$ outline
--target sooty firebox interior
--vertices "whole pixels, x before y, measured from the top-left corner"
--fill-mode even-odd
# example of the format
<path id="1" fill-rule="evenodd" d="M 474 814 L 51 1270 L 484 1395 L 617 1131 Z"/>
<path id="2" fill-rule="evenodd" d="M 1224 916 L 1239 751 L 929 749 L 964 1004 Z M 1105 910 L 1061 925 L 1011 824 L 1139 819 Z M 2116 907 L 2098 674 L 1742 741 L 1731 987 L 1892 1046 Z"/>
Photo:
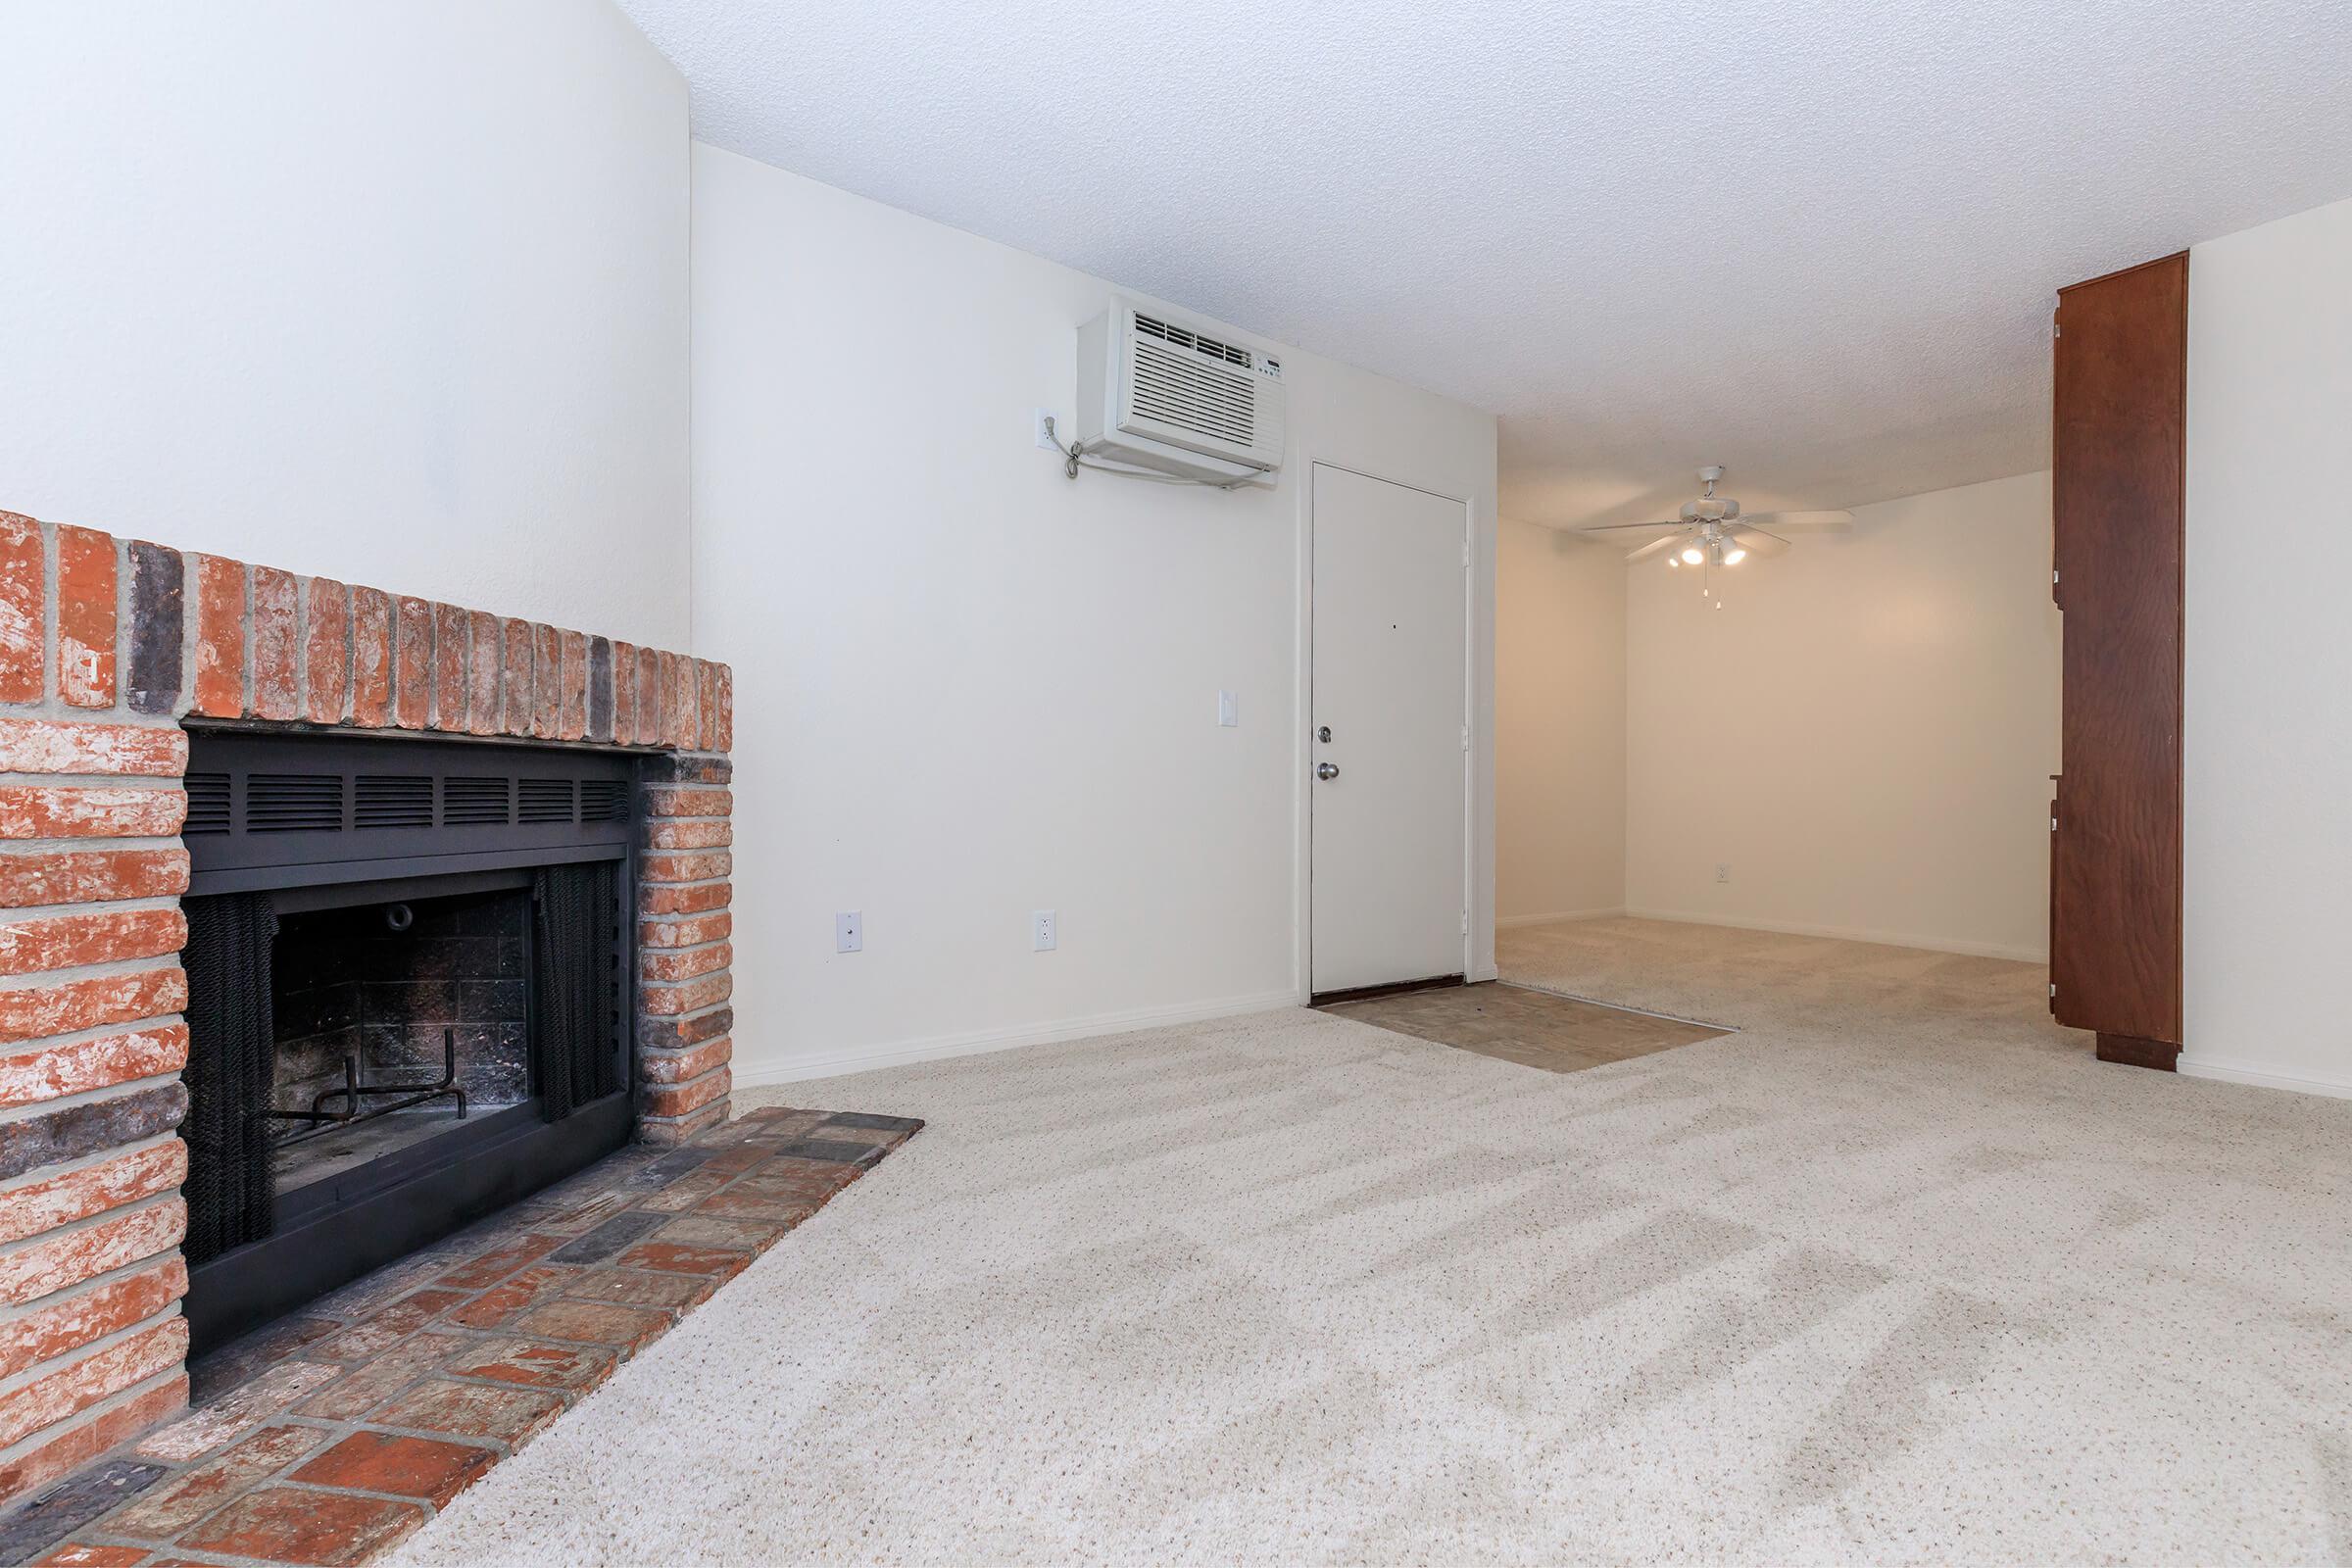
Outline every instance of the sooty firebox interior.
<path id="1" fill-rule="evenodd" d="M 193 732 L 189 772 L 189 1320 L 198 1348 L 217 1344 L 584 1166 L 626 1140 L 632 1124 L 626 1066 L 632 951 L 633 762 L 615 754 L 459 743 L 207 730 Z"/>
<path id="2" fill-rule="evenodd" d="M 436 1134 L 454 1122 L 524 1102 L 531 1093 L 525 951 L 531 912 L 528 891 L 518 889 L 304 911 L 281 916 L 271 952 L 273 1061 L 268 1117 L 276 1121 L 273 1167 L 277 1200 Z"/>

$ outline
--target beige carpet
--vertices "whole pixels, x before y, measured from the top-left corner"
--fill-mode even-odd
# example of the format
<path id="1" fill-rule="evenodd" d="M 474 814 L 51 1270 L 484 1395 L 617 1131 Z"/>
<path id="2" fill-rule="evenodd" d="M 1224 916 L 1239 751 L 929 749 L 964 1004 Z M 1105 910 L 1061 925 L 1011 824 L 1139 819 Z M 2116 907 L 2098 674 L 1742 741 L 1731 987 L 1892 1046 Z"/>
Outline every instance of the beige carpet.
<path id="1" fill-rule="evenodd" d="M 2045 1020 L 2036 968 L 1822 941 L 1611 920 L 1506 932 L 1502 967 L 1512 979 L 1741 1026 L 1740 1034 L 1586 1072 L 1554 1075 L 1303 1010 L 1005 1053 L 828 1081 L 824 1102 L 927 1117 L 929 1128 L 451 1508 L 402 1551 L 400 1563 L 2196 1562 L 2352 1560 L 2352 1104 L 2104 1066 Z"/>

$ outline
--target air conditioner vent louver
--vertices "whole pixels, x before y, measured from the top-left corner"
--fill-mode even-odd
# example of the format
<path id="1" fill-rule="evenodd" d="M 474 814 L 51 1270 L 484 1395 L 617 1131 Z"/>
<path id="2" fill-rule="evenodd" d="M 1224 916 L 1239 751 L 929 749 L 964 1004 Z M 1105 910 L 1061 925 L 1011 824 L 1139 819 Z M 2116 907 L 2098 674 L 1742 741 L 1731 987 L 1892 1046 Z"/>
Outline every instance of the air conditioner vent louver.
<path id="1" fill-rule="evenodd" d="M 1137 344 L 1133 411 L 1140 416 L 1218 440 L 1249 446 L 1254 438 L 1254 387 L 1246 381 L 1221 375 L 1146 342 Z"/>
<path id="2" fill-rule="evenodd" d="M 526 823 L 571 822 L 575 820 L 573 780 L 526 777 L 519 780 L 519 822 Z"/>
<path id="3" fill-rule="evenodd" d="M 1248 349 L 1226 343 L 1140 312 L 1133 317 L 1138 334 L 1155 337 L 1167 342 L 1245 368 L 1252 368 L 1256 363 L 1255 356 Z"/>
<path id="4" fill-rule="evenodd" d="M 226 834 L 231 831 L 230 775 L 219 772 L 190 773 L 185 776 L 184 785 L 189 800 L 183 835 Z"/>
<path id="5" fill-rule="evenodd" d="M 339 775 L 255 773 L 248 775 L 246 824 L 249 832 L 340 831 L 344 825 L 344 779 Z"/>
<path id="6" fill-rule="evenodd" d="M 511 781 L 504 777 L 452 775 L 443 782 L 443 822 L 448 825 L 505 825 L 513 820 Z"/>
<path id="7" fill-rule="evenodd" d="M 433 779 L 426 775 L 373 775 L 362 774 L 357 779 L 354 824 L 359 829 L 431 826 L 433 819 Z"/>
<path id="8" fill-rule="evenodd" d="M 580 819 L 584 822 L 626 821 L 629 809 L 629 788 L 623 781 L 604 779 L 585 779 L 580 784 Z"/>

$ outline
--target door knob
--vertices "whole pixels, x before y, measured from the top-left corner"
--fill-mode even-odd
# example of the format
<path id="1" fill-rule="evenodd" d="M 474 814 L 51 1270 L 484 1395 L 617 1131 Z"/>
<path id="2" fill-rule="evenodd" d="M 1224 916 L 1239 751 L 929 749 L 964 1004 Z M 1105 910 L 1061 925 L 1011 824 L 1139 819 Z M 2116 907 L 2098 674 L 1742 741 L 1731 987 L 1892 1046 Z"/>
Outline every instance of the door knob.
<path id="1" fill-rule="evenodd" d="M 1336 763 L 1325 761 L 1317 765 L 1315 771 L 1318 778 L 1325 781 L 1329 781 L 1338 777 L 1341 770 Z"/>

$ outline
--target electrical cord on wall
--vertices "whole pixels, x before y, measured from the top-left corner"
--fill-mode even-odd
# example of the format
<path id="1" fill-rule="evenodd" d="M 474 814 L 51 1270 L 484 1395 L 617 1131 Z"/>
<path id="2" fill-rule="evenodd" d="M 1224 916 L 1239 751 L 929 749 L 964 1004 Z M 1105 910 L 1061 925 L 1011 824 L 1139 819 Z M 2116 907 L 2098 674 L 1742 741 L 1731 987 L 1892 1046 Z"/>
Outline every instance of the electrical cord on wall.
<path id="1" fill-rule="evenodd" d="M 1089 460 L 1085 457 L 1082 444 L 1074 441 L 1064 449 L 1060 443 L 1054 417 L 1049 415 L 1043 420 L 1046 434 L 1063 456 L 1065 476 L 1075 481 L 1081 467 L 1157 483 L 1230 491 L 1250 482 L 1254 475 L 1224 482 L 1218 482 L 1178 475 L 1159 474 L 1147 470 Z"/>

